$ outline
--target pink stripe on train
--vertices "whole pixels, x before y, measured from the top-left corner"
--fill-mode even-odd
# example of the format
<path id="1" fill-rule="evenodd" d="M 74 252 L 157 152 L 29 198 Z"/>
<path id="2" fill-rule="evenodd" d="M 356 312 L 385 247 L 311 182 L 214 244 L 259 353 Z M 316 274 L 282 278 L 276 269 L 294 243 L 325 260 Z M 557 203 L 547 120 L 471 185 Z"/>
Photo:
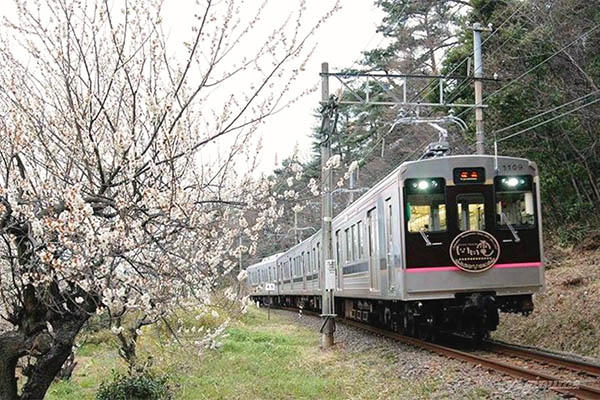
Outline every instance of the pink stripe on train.
<path id="1" fill-rule="evenodd" d="M 445 266 L 441 267 L 431 267 L 415 268 L 411 268 L 406 270 L 407 273 L 426 273 L 430 272 L 453 271 L 459 271 L 460 269 L 455 266 Z M 532 268 L 541 267 L 543 264 L 540 262 L 530 262 L 526 263 L 518 263 L 498 264 L 494 265 L 491 269 L 498 268 Z"/>

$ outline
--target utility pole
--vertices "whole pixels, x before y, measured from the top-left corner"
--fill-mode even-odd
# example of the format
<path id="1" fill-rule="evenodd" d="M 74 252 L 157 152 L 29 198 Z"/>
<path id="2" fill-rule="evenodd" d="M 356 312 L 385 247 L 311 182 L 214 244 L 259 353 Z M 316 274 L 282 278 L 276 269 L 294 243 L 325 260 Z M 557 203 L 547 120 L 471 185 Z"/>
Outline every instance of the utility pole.
<path id="1" fill-rule="evenodd" d="M 472 29 L 473 29 L 474 49 L 474 80 L 475 96 L 476 136 L 476 150 L 477 154 L 485 154 L 485 138 L 483 120 L 483 72 L 482 53 L 481 32 L 490 30 L 485 28 L 484 28 L 478 23 L 474 23 Z"/>
<path id="2" fill-rule="evenodd" d="M 326 284 L 328 271 L 332 258 L 332 190 L 333 180 L 331 168 L 326 168 L 326 164 L 331 156 L 330 127 L 330 118 L 332 103 L 329 98 L 329 86 L 328 63 L 322 63 L 322 104 L 323 108 L 320 152 L 321 156 L 321 175 L 322 187 L 321 194 L 322 198 L 321 205 L 322 234 L 321 247 L 322 260 L 320 277 L 322 284 L 322 314 L 323 324 L 321 328 L 322 337 L 321 344 L 323 349 L 333 346 L 334 342 L 335 323 L 334 304 L 334 288 L 327 288 Z"/>

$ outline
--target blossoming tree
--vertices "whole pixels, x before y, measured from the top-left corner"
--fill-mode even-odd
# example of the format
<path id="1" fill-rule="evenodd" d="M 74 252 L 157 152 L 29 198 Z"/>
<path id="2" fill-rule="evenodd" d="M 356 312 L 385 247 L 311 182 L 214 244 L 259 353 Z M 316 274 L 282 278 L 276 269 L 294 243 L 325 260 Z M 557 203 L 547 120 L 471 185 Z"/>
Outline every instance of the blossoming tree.
<path id="1" fill-rule="evenodd" d="M 260 230 L 280 216 L 268 181 L 251 176 L 255 165 L 257 140 L 253 137 L 263 119 L 301 95 L 293 86 L 311 51 L 309 41 L 313 32 L 330 14 L 308 26 L 304 22 L 304 2 L 282 22 L 267 21 L 271 29 L 261 37 L 266 1 L 248 14 L 254 4 L 234 0 L 194 2 L 188 14 L 194 15 L 190 38 L 181 47 L 167 37 L 161 0 L 43 0 L 30 2 L 15 0 L 17 16 L 5 20 L 0 39 L 0 299 L 0 399 L 41 399 L 70 353 L 77 335 L 92 314 L 105 312 L 117 317 L 132 310 L 151 322 L 188 298 L 203 302 L 218 276 L 231 270 L 239 248 L 237 238 L 244 233 L 250 253 L 255 248 Z M 251 224 L 239 218 L 243 210 L 251 210 L 257 219 Z M 17 385 L 16 367 L 22 363 L 23 385 Z"/>

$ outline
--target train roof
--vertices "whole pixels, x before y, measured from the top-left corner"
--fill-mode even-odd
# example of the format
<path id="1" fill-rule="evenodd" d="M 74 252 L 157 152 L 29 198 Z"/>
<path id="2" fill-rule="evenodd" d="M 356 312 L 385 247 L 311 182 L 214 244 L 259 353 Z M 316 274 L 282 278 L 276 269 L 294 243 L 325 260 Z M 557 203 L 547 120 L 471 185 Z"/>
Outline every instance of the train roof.
<path id="1" fill-rule="evenodd" d="M 252 270 L 266 265 L 271 264 L 276 262 L 278 258 L 284 254 L 284 252 L 282 252 L 266 257 L 265 257 L 259 262 L 251 265 L 247 267 L 247 271 Z"/>

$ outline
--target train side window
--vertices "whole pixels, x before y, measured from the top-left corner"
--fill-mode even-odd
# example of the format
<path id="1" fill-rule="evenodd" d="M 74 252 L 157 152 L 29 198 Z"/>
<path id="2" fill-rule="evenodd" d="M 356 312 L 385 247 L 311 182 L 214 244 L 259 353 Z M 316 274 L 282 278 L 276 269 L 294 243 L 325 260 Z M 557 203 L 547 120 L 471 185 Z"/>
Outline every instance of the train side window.
<path id="1" fill-rule="evenodd" d="M 358 255 L 358 240 L 357 225 L 355 224 L 351 226 L 352 236 L 352 260 L 355 261 L 359 258 Z"/>
<path id="2" fill-rule="evenodd" d="M 352 261 L 351 260 L 351 245 L 350 228 L 346 228 L 345 231 L 344 240 L 345 238 L 345 258 L 346 262 Z"/>
<path id="3" fill-rule="evenodd" d="M 461 194 L 456 197 L 458 212 L 458 220 L 459 230 L 463 231 L 472 230 L 485 230 L 485 199 L 483 194 L 479 193 L 470 193 L 468 194 Z"/>
<path id="4" fill-rule="evenodd" d="M 446 220 L 446 214 L 445 195 L 442 193 L 433 193 L 429 194 L 411 194 L 407 196 L 406 209 L 406 215 L 408 222 L 408 232 L 417 233 L 422 231 L 427 232 L 439 232 L 446 231 L 447 227 Z"/>
<path id="5" fill-rule="evenodd" d="M 362 259 L 364 255 L 364 242 L 363 225 L 362 221 L 358 221 L 357 225 L 358 245 L 358 259 Z"/>
<path id="6" fill-rule="evenodd" d="M 321 269 L 321 253 L 320 248 L 321 250 L 320 242 L 318 242 L 316 246 L 317 252 L 316 256 L 317 260 L 317 270 L 320 271 Z"/>

